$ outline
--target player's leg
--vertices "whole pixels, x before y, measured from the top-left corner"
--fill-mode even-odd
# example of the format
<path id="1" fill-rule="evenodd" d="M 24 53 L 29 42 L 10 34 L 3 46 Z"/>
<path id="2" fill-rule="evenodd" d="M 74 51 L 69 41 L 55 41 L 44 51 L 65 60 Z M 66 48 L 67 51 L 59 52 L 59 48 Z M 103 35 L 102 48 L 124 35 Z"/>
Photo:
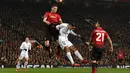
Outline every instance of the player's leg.
<path id="1" fill-rule="evenodd" d="M 45 49 L 49 52 L 49 56 L 51 59 L 52 48 L 51 50 L 50 43 L 52 41 L 48 40 L 45 40 Z"/>
<path id="2" fill-rule="evenodd" d="M 29 60 L 28 54 L 26 54 L 25 57 L 24 65 L 23 68 L 25 72 L 26 70 L 26 68 L 28 64 L 28 60 Z"/>
<path id="3" fill-rule="evenodd" d="M 92 62 L 91 60 L 92 66 L 92 73 L 96 73 L 96 69 L 97 61 L 98 53 L 97 48 L 93 47 L 92 52 L 92 58 L 91 56 Z"/>
<path id="4" fill-rule="evenodd" d="M 73 59 L 70 51 L 70 47 L 66 40 L 59 40 L 59 43 L 62 49 L 64 49 L 66 51 L 66 55 L 70 62 L 71 62 L 72 66 L 81 66 L 78 64 L 74 63 L 74 60 Z"/>
<path id="5" fill-rule="evenodd" d="M 50 44 L 51 46 L 52 34 L 52 30 L 51 32 L 52 27 L 48 26 L 47 27 L 48 32 L 46 34 L 45 43 L 44 41 L 45 47 L 45 49 L 49 52 L 49 56 L 51 59 L 52 48 L 51 50 Z"/>
<path id="6" fill-rule="evenodd" d="M 17 63 L 16 67 L 16 71 L 18 71 L 20 67 L 20 61 L 23 59 L 24 55 L 22 53 L 22 51 L 19 57 L 16 62 Z"/>
<path id="7" fill-rule="evenodd" d="M 94 59 L 95 61 L 94 60 L 92 64 L 94 65 L 93 72 L 96 73 L 99 62 L 100 62 L 103 56 L 103 53 L 105 52 L 104 46 L 103 48 L 95 48 L 96 50 L 95 50 L 95 54 L 94 55 L 95 58 Z M 96 63 L 95 63 L 96 60 Z M 94 63 L 94 64 L 93 63 Z M 95 70 L 96 70 L 96 71 Z"/>
<path id="8" fill-rule="evenodd" d="M 122 68 L 122 62 L 123 64 L 122 60 L 123 61 L 122 59 L 118 59 L 118 63 L 120 68 Z"/>
<path id="9" fill-rule="evenodd" d="M 58 61 L 60 58 L 60 54 L 61 48 L 59 44 L 59 41 L 57 39 L 56 44 L 56 57 Z"/>
<path id="10" fill-rule="evenodd" d="M 16 62 L 17 63 L 16 67 L 16 71 L 18 71 L 20 67 L 20 59 L 18 58 Z"/>
<path id="11" fill-rule="evenodd" d="M 83 59 L 82 55 L 81 55 L 74 45 L 71 45 L 72 44 L 69 40 L 68 42 L 71 46 L 70 47 L 70 48 L 74 53 L 81 61 L 83 63 L 87 63 L 87 60 Z"/>
<path id="12" fill-rule="evenodd" d="M 56 43 L 56 55 L 57 59 L 60 59 L 60 55 L 61 47 L 60 47 L 58 38 L 59 36 L 59 29 L 58 31 L 55 27 L 51 29 L 52 34 L 51 35 L 53 36 L 54 40 Z"/>

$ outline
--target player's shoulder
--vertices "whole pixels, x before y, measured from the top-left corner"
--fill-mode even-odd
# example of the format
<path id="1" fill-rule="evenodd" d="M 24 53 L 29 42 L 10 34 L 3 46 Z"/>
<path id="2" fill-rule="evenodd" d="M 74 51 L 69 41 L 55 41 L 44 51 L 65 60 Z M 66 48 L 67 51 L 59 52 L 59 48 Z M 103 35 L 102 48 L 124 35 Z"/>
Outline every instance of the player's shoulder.
<path id="1" fill-rule="evenodd" d="M 22 44 L 26 44 L 25 40 L 23 43 L 22 41 Z"/>
<path id="2" fill-rule="evenodd" d="M 61 16 L 57 13 L 55 13 L 59 16 Z"/>
<path id="3" fill-rule="evenodd" d="M 63 24 L 59 24 L 62 26 L 67 27 L 68 23 L 61 23 Z"/>
<path id="4" fill-rule="evenodd" d="M 29 43 L 28 41 L 29 45 L 31 45 L 30 41 Z"/>
<path id="5" fill-rule="evenodd" d="M 50 14 L 50 12 L 45 12 L 45 14 Z"/>

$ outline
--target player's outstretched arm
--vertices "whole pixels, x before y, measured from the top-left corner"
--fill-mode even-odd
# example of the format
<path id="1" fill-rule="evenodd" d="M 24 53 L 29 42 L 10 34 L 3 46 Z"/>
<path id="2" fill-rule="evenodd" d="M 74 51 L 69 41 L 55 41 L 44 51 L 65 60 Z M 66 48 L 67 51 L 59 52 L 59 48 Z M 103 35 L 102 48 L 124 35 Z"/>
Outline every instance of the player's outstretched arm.
<path id="1" fill-rule="evenodd" d="M 110 44 L 110 51 L 113 52 L 113 47 L 111 38 L 108 36 L 108 38 L 107 38 Z"/>
<path id="2" fill-rule="evenodd" d="M 71 30 L 71 34 L 78 37 L 82 37 L 78 34 L 76 34 L 73 30 Z"/>

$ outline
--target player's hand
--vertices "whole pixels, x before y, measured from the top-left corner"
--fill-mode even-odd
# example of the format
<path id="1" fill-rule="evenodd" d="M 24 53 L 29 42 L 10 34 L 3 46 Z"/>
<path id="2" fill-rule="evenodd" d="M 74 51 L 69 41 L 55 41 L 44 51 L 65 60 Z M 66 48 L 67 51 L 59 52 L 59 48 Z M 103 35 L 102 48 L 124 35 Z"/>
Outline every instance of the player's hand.
<path id="1" fill-rule="evenodd" d="M 82 36 L 78 34 L 76 36 L 80 38 Z"/>
<path id="2" fill-rule="evenodd" d="M 48 25 L 50 25 L 50 22 L 48 21 L 44 22 Z"/>

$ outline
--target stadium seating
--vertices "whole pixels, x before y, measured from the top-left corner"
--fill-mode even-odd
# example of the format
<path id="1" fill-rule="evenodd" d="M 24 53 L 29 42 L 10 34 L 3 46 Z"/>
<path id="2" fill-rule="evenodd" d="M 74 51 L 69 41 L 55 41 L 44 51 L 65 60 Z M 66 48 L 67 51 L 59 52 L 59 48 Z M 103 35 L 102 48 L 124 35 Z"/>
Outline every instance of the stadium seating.
<path id="1" fill-rule="evenodd" d="M 20 5 L 20 6 L 8 4 L 9 5 L 4 5 L 0 7 L 0 31 L 1 37 L 0 35 L 0 40 L 3 40 L 3 42 L 0 46 L 0 51 L 1 63 L 3 63 L 3 62 L 8 65 L 15 65 L 16 60 L 18 57 L 20 53 L 19 47 L 24 39 L 25 36 L 30 36 L 30 37 L 33 41 L 34 39 L 38 40 L 42 42 L 44 41 L 45 35 L 47 32 L 45 25 L 42 21 L 42 19 L 40 15 L 40 10 L 44 7 L 39 6 L 35 7 L 35 4 L 33 5 L 30 4 L 30 6 L 26 5 Z M 80 10 L 81 9 L 77 9 L 71 10 L 73 9 L 65 9 L 59 10 L 59 14 L 61 15 L 64 22 L 67 22 L 75 24 L 76 28 L 76 30 L 75 31 L 83 36 L 86 41 L 88 41 L 92 30 L 92 28 L 88 23 L 84 21 L 85 16 L 95 18 L 100 21 L 100 22 L 103 27 L 109 34 L 112 39 L 112 41 L 116 44 L 118 44 L 114 46 L 114 52 L 112 53 L 110 53 L 106 51 L 104 56 L 101 62 L 100 61 L 100 65 L 110 65 L 116 63 L 117 60 L 116 55 L 117 57 L 117 52 L 120 48 L 125 54 L 125 64 L 130 64 L 129 62 L 130 58 L 130 52 L 129 54 L 130 49 L 129 47 L 130 41 L 129 43 L 130 38 L 130 36 L 129 38 L 130 32 L 127 30 L 130 30 L 130 23 L 128 23 L 130 18 L 129 17 L 130 10 L 126 12 L 125 11 L 121 11 L 121 8 L 116 11 L 113 9 L 101 8 L 103 9 L 98 8 L 99 10 L 93 8 L 89 8 L 85 10 L 84 9 Z M 60 63 L 57 61 L 55 55 L 50 59 L 49 60 L 48 52 L 44 49 L 39 49 L 35 47 L 34 46 L 30 52 L 30 57 L 29 64 L 51 64 L 55 65 L 59 64 L 66 65 L 70 64 L 66 59 L 65 53 L 62 51 Z M 71 37 L 70 39 L 76 46 L 84 57 L 88 59 L 90 61 L 91 56 L 91 52 L 89 51 L 88 50 L 87 46 L 82 42 L 80 42 L 76 39 L 78 38 L 73 38 Z M 55 54 L 56 50 L 55 48 L 55 44 L 53 42 L 52 46 L 53 50 L 53 54 Z M 81 63 L 80 62 L 75 56 L 74 58 L 77 63 Z M 44 10 L 42 13 L 49 10 L 46 9 L 42 9 Z"/>

